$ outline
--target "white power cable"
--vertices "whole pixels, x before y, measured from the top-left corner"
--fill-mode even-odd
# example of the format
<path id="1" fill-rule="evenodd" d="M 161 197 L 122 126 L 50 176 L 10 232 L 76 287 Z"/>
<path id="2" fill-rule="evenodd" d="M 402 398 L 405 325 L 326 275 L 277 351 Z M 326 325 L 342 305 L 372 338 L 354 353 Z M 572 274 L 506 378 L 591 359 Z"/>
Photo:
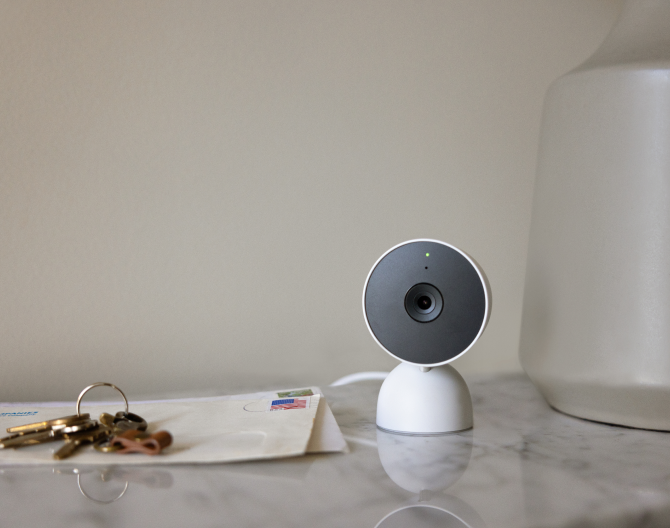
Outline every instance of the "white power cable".
<path id="1" fill-rule="evenodd" d="M 360 372 L 348 375 L 341 378 L 330 384 L 330 386 L 339 386 L 357 382 L 361 381 L 372 380 L 384 380 L 388 376 L 389 372 L 373 371 L 366 372 Z"/>

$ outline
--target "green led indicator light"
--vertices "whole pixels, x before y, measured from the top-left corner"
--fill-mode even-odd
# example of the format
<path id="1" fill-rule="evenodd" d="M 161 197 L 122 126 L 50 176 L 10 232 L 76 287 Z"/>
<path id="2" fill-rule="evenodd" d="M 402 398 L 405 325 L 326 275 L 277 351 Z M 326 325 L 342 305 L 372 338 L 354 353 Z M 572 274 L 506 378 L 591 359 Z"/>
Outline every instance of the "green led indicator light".
<path id="1" fill-rule="evenodd" d="M 429 257 L 429 253 L 426 253 L 426 257 Z"/>

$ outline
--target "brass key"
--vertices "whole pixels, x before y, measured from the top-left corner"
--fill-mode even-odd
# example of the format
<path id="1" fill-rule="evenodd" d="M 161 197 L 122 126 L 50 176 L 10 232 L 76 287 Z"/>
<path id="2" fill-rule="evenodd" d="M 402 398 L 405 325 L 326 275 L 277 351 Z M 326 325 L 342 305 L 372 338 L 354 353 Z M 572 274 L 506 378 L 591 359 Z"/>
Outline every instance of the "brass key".
<path id="1" fill-rule="evenodd" d="M 84 414 L 67 416 L 50 420 L 28 424 L 7 428 L 7 433 L 14 434 L 23 434 L 44 431 L 76 424 L 84 422 L 90 419 L 90 415 L 87 413 Z"/>
<path id="2" fill-rule="evenodd" d="M 66 440 L 62 447 L 52 456 L 59 461 L 73 455 L 80 447 L 108 438 L 111 430 L 105 425 L 97 424 L 97 426 L 90 430 L 81 432 L 67 433 L 63 435 Z"/>
<path id="3" fill-rule="evenodd" d="M 74 433 L 91 430 L 98 425 L 96 421 L 88 420 L 87 421 L 75 424 L 47 430 L 14 435 L 0 441 L 0 448 L 16 448 L 39 444 L 60 439 L 66 434 Z"/>
<path id="4" fill-rule="evenodd" d="M 0 440 L 0 448 L 16 448 L 30 445 L 34 445 L 59 439 L 52 429 L 47 431 L 43 431 L 12 435 L 4 438 Z"/>
<path id="5" fill-rule="evenodd" d="M 7 432 L 15 433 L 0 439 L 0 448 L 13 447 L 19 447 L 23 445 L 32 445 L 57 439 L 59 437 L 54 433 L 64 428 L 91 422 L 89 414 L 84 414 L 80 416 L 75 415 L 39 422 L 8 428 Z"/>

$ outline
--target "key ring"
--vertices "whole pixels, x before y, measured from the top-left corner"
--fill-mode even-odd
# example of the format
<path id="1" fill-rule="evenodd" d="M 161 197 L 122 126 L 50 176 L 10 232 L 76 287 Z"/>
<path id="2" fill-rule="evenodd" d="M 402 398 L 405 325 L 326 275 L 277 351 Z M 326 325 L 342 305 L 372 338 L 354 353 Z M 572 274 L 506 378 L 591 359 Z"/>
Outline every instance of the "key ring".
<path id="1" fill-rule="evenodd" d="M 119 392 L 123 398 L 125 403 L 125 413 L 128 414 L 129 410 L 128 400 L 123 392 L 116 386 L 110 383 L 102 382 L 98 382 L 88 386 L 82 390 L 77 400 L 76 409 L 77 415 L 80 415 L 80 407 L 81 401 L 83 397 L 87 392 L 93 388 L 100 386 L 108 386 L 113 388 Z"/>

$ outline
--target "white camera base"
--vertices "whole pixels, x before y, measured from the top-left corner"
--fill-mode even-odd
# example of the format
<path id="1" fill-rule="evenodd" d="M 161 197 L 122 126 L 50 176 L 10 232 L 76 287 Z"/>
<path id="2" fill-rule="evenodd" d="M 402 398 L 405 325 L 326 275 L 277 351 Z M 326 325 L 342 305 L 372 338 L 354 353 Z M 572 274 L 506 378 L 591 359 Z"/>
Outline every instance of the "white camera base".
<path id="1" fill-rule="evenodd" d="M 401 362 L 386 378 L 379 392 L 376 423 L 379 428 L 391 433 L 415 435 L 432 435 L 452 433 L 473 428 L 473 414 L 471 397 L 466 383 L 460 374 L 448 364 L 430 368 L 422 367 Z"/>

